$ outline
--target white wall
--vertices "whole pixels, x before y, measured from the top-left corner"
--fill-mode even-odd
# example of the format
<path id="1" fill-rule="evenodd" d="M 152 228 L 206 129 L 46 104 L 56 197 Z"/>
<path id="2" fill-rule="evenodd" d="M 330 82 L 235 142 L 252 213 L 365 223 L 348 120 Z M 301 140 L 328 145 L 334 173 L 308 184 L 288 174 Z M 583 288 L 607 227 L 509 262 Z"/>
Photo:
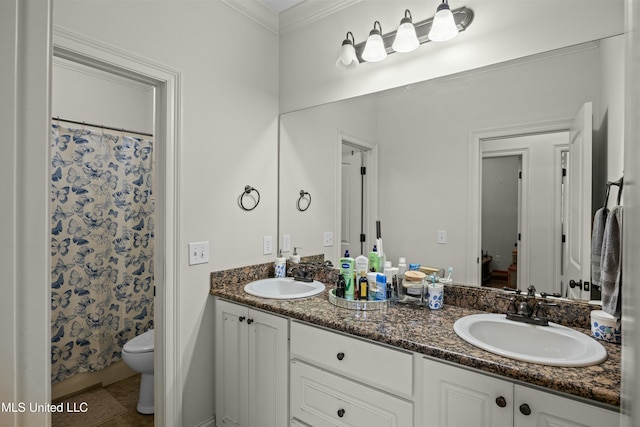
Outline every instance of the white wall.
<path id="1" fill-rule="evenodd" d="M 212 418 L 214 397 L 213 305 L 209 303 L 209 272 L 270 261 L 276 255 L 262 256 L 262 236 L 276 236 L 277 194 L 277 131 L 278 97 L 278 37 L 219 1 L 160 2 L 132 1 L 127 2 L 54 0 L 54 25 L 82 35 L 180 71 L 182 75 L 182 87 L 179 181 L 179 257 L 178 285 L 180 289 L 178 300 L 181 369 L 183 384 L 176 385 L 182 390 L 182 418 L 184 426 L 193 426 Z M 210 241 L 210 263 L 189 268 L 187 262 L 187 243 L 196 241 Z M 247 184 L 260 189 L 261 203 L 255 211 L 245 213 L 237 206 L 237 198 Z"/>
<path id="2" fill-rule="evenodd" d="M 416 22 L 433 16 L 438 2 L 409 1 L 401 2 L 365 0 L 356 3 L 336 13 L 301 28 L 287 32 L 280 37 L 280 110 L 284 112 L 382 90 L 488 65 L 622 33 L 624 28 L 624 0 L 559 1 L 545 0 L 512 1 L 496 0 L 469 0 L 450 5 L 454 8 L 465 5 L 474 10 L 475 18 L 469 28 L 452 41 L 444 43 L 426 43 L 410 54 L 392 54 L 381 64 L 362 64 L 356 70 L 344 71 L 334 67 L 338 52 L 347 31 L 352 31 L 357 44 L 365 40 L 375 20 L 379 20 L 384 32 L 395 30 L 406 8 L 410 9 Z"/>

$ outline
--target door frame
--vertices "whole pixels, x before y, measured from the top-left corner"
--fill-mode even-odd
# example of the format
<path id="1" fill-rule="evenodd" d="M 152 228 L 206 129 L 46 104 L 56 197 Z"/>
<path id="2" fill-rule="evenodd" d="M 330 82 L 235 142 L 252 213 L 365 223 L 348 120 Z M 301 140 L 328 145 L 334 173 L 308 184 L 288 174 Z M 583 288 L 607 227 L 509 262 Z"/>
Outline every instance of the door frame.
<path id="1" fill-rule="evenodd" d="M 469 151 L 468 163 L 469 167 L 468 192 L 468 199 L 467 204 L 468 208 L 467 259 L 466 263 L 468 277 L 467 283 L 472 286 L 481 286 L 481 270 L 482 264 L 477 261 L 481 250 L 481 201 L 482 181 L 481 176 L 482 140 L 488 140 L 547 133 L 568 131 L 573 122 L 573 117 L 559 120 L 535 122 L 483 129 L 472 130 L 469 135 Z"/>
<path id="2" fill-rule="evenodd" d="M 154 326 L 155 330 L 154 359 L 155 425 L 161 426 L 168 425 L 181 426 L 181 401 L 180 384 L 182 384 L 180 364 L 179 323 L 179 236 L 179 163 L 181 124 L 181 75 L 179 71 L 143 58 L 134 54 L 73 32 L 55 27 L 53 33 L 53 56 L 62 58 L 151 85 L 156 89 L 155 102 L 154 139 L 157 151 L 155 177 L 157 185 L 156 236 L 155 261 L 155 277 L 156 289 Z"/>

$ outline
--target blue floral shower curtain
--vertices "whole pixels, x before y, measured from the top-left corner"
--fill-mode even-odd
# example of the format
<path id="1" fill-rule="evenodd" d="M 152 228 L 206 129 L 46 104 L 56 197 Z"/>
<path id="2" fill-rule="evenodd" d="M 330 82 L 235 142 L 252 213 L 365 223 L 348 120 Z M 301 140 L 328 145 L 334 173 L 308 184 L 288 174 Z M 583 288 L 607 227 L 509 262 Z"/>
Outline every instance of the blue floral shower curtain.
<path id="1" fill-rule="evenodd" d="M 154 200 L 152 190 L 153 143 L 149 140 L 82 129 L 71 129 L 52 124 L 51 243 L 52 269 L 51 287 L 52 333 L 51 359 L 52 367 L 52 385 L 79 372 L 100 370 L 120 359 L 123 345 L 130 339 L 153 326 Z"/>

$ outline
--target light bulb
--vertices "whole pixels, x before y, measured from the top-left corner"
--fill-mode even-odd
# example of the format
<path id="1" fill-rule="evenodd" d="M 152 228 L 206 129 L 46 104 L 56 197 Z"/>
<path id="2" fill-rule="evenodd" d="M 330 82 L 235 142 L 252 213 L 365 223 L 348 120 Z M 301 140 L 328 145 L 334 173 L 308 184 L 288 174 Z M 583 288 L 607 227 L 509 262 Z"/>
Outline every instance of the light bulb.
<path id="1" fill-rule="evenodd" d="M 383 60 L 387 57 L 387 53 L 384 44 L 381 34 L 381 24 L 375 20 L 374 27 L 371 31 L 366 43 L 362 56 L 363 59 L 368 62 L 378 62 Z M 376 29 L 376 23 L 380 28 L 380 30 Z"/>
<path id="2" fill-rule="evenodd" d="M 405 16 L 401 21 L 396 33 L 396 35 L 392 47 L 394 51 L 404 53 L 410 52 L 418 48 L 419 43 L 414 25 L 413 25 L 410 11 L 407 9 L 405 12 Z"/>
<path id="3" fill-rule="evenodd" d="M 339 56 L 336 62 L 336 67 L 343 69 L 352 69 L 357 67 L 359 63 L 354 46 L 354 41 L 352 32 L 348 32 L 345 40 L 343 41 Z M 350 34 L 352 39 L 348 39 Z"/>
<path id="4" fill-rule="evenodd" d="M 452 13 L 446 0 L 438 6 L 437 12 L 433 20 L 432 26 L 428 36 L 430 40 L 438 42 L 452 40 L 459 32 Z"/>

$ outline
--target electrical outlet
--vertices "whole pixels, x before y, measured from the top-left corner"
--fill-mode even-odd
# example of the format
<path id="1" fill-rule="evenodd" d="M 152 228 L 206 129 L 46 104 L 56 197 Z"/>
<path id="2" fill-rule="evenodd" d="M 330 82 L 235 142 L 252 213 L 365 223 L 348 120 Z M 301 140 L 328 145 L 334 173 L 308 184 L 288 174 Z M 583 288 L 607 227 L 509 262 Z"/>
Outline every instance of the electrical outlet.
<path id="1" fill-rule="evenodd" d="M 445 230 L 438 230 L 437 235 L 437 243 L 440 244 L 446 244 L 447 242 L 447 231 Z"/>
<path id="2" fill-rule="evenodd" d="M 272 236 L 264 236 L 263 239 L 263 255 L 268 255 L 273 253 L 272 240 Z"/>
<path id="3" fill-rule="evenodd" d="M 189 265 L 194 265 L 208 263 L 209 261 L 209 242 L 207 241 L 205 242 L 197 242 L 188 244 L 189 256 Z"/>
<path id="4" fill-rule="evenodd" d="M 324 231 L 323 244 L 324 247 L 328 247 L 333 246 L 333 232 L 329 231 L 325 232 Z"/>
<path id="5" fill-rule="evenodd" d="M 290 252 L 291 250 L 291 235 L 287 234 L 284 234 L 282 240 L 282 252 Z"/>

